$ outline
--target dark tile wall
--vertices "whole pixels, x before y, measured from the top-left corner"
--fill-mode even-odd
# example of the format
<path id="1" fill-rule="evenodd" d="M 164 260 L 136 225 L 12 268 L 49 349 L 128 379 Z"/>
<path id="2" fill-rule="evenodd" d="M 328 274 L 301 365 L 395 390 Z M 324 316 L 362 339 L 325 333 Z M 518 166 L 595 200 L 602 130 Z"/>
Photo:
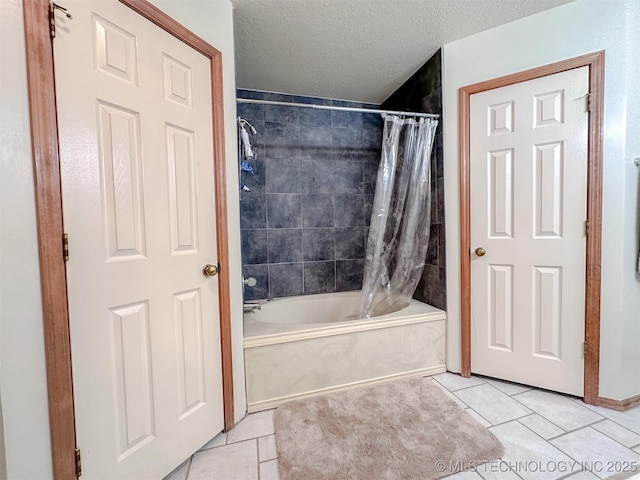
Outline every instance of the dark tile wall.
<path id="1" fill-rule="evenodd" d="M 242 191 L 240 203 L 243 265 L 243 275 L 257 278 L 256 287 L 245 287 L 245 300 L 361 289 L 364 265 L 365 241 L 368 231 L 380 153 L 382 122 L 379 114 L 317 110 L 305 108 L 238 103 L 238 113 L 255 127 L 258 133 L 250 139 L 257 150 L 257 158 L 248 162 L 255 174 L 241 172 L 241 183 L 252 191 Z M 333 100 L 244 90 L 238 90 L 237 97 L 290 102 L 375 108 L 379 106 Z"/>
<path id="2" fill-rule="evenodd" d="M 413 298 L 446 310 L 445 237 L 445 225 L 443 164 L 444 158 L 443 154 L 442 117 L 440 123 L 436 131 L 432 156 L 432 175 L 431 188 L 432 200 L 431 204 L 432 220 L 429 242 L 429 248 L 422 276 Z M 420 69 L 382 104 L 382 108 L 389 109 L 415 111 L 442 114 L 441 50 L 438 50 Z"/>

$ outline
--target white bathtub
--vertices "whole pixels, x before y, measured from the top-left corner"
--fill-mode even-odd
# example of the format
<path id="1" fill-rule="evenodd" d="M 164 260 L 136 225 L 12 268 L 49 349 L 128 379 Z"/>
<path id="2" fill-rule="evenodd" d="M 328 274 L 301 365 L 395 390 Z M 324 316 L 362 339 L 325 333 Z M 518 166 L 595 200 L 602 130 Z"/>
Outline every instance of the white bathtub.
<path id="1" fill-rule="evenodd" d="M 343 389 L 351 386 L 375 383 L 407 377 L 431 375 L 445 371 L 445 312 L 429 305 L 414 300 L 404 309 L 387 315 L 364 319 L 344 321 L 345 317 L 355 310 L 360 291 L 285 298 L 263 303 L 261 310 L 244 315 L 244 343 L 248 406 L 249 413 L 272 408 L 286 401 L 319 393 Z"/>

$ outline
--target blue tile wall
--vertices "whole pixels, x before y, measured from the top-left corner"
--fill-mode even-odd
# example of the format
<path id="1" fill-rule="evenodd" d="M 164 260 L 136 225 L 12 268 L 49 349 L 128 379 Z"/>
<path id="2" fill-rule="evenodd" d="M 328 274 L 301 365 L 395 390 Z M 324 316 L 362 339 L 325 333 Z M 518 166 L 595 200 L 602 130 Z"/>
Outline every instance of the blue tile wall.
<path id="1" fill-rule="evenodd" d="M 432 216 L 432 224 L 430 232 L 429 249 L 422 277 L 413 297 L 442 309 L 446 309 L 445 239 L 444 186 L 443 172 L 444 168 L 442 117 L 436 131 L 432 156 L 431 208 Z M 383 108 L 398 110 L 419 111 L 430 113 L 442 114 L 441 50 L 438 50 L 422 67 L 382 104 Z M 365 171 L 365 193 L 370 193 L 367 184 L 367 176 L 372 174 Z"/>
<path id="2" fill-rule="evenodd" d="M 382 135 L 382 122 L 379 114 L 373 114 L 238 103 L 238 114 L 252 124 L 258 132 L 251 140 L 257 152 L 256 158 L 249 161 L 255 175 L 241 171 L 241 183 L 251 190 L 241 192 L 240 210 L 241 214 L 243 269 L 245 277 L 254 276 L 258 282 L 255 287 L 245 287 L 245 299 L 249 300 L 360 289 L 362 283 L 366 237 L 372 208 Z M 243 90 L 237 90 L 238 97 L 299 103 L 374 108 L 379 106 L 334 100 Z"/>

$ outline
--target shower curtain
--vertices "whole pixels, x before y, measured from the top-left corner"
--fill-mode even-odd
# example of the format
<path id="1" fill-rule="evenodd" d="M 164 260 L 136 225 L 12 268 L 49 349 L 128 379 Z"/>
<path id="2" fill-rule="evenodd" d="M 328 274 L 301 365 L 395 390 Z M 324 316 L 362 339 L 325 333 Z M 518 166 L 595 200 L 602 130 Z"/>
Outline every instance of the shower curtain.
<path id="1" fill-rule="evenodd" d="M 367 318 L 397 311 L 408 305 L 422 274 L 428 246 L 431 218 L 430 161 L 435 131 L 439 121 L 431 118 L 403 118 L 387 114 L 384 119 L 383 142 L 366 252 L 363 285 L 357 318 Z"/>

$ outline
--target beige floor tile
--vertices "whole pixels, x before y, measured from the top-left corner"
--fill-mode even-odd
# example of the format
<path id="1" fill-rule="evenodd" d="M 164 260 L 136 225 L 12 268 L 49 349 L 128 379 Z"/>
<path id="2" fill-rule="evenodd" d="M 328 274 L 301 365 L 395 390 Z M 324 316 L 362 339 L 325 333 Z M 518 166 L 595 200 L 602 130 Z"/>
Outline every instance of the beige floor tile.
<path id="1" fill-rule="evenodd" d="M 565 433 L 565 431 L 538 414 L 533 414 L 519 419 L 518 421 L 539 435 L 546 440 Z"/>
<path id="2" fill-rule="evenodd" d="M 513 395 L 527 391 L 531 390 L 532 387 L 496 379 L 484 378 L 485 382 L 490 384 L 504 393 L 508 395 Z"/>
<path id="3" fill-rule="evenodd" d="M 227 434 L 223 432 L 217 435 L 203 446 L 199 450 L 203 450 L 216 447 L 221 446 L 226 444 L 227 436 Z"/>
<path id="4" fill-rule="evenodd" d="M 520 477 L 510 469 L 509 465 L 501 460 L 494 460 L 478 466 L 476 470 L 484 480 L 520 480 Z"/>
<path id="5" fill-rule="evenodd" d="M 593 428 L 609 437 L 627 447 L 633 447 L 640 444 L 640 436 L 616 423 L 608 419 L 601 422 L 596 423 L 591 426 Z"/>
<path id="6" fill-rule="evenodd" d="M 640 408 L 622 412 L 585 405 L 581 402 L 565 396 L 492 379 L 474 377 L 467 379 L 455 374 L 445 373 L 434 377 L 438 386 L 484 426 L 495 425 L 489 429 L 504 443 L 505 458 L 480 465 L 473 470 L 450 475 L 447 480 L 556 480 L 591 480 L 613 476 L 616 471 L 600 472 L 598 476 L 585 470 L 604 457 L 608 462 L 623 461 L 640 463 Z M 278 480 L 277 455 L 273 423 L 273 410 L 248 415 L 229 432 L 219 434 L 202 447 L 200 451 L 173 471 L 165 480 Z M 566 433 L 561 427 L 581 429 Z"/>
<path id="7" fill-rule="evenodd" d="M 278 457 L 276 447 L 275 439 L 275 435 L 269 435 L 269 436 L 258 438 L 259 461 L 262 462 L 272 460 Z"/>
<path id="8" fill-rule="evenodd" d="M 260 463 L 259 467 L 260 471 L 260 480 L 279 480 L 278 467 L 277 460 L 271 460 L 266 462 Z"/>
<path id="9" fill-rule="evenodd" d="M 491 432 L 495 434 L 505 447 L 505 453 L 502 459 L 509 466 L 510 470 L 526 480 L 533 479 L 549 480 L 561 478 L 573 472 L 575 462 L 567 455 L 537 435 L 517 421 L 513 421 L 490 428 Z"/>
<path id="10" fill-rule="evenodd" d="M 273 416 L 275 410 L 269 410 L 265 411 L 249 414 L 227 433 L 227 444 L 229 444 L 248 439 L 269 435 L 274 433 Z"/>
<path id="11" fill-rule="evenodd" d="M 580 404 L 593 411 L 640 435 L 640 406 L 624 411 L 618 411 L 606 408 L 587 405 L 580 402 Z"/>
<path id="12" fill-rule="evenodd" d="M 432 377 L 447 389 L 450 391 L 454 391 L 465 388 L 477 385 L 483 384 L 484 380 L 478 377 L 473 377 L 467 378 L 453 373 L 448 372 L 436 375 Z"/>
<path id="13" fill-rule="evenodd" d="M 490 427 L 491 425 L 489 422 L 472 409 L 468 407 L 465 411 L 468 413 L 483 426 L 486 427 Z"/>
<path id="14" fill-rule="evenodd" d="M 576 431 L 568 433 L 549 442 L 583 465 L 595 466 L 591 472 L 600 478 L 607 478 L 623 471 L 625 465 L 640 465 L 640 455 L 623 446 L 590 427 L 586 427 Z"/>
<path id="15" fill-rule="evenodd" d="M 443 477 L 447 480 L 482 480 L 482 477 L 476 472 L 468 471 L 464 471 L 445 477 Z"/>
<path id="16" fill-rule="evenodd" d="M 468 407 L 463 401 L 450 391 L 444 387 L 444 386 L 437 382 L 434 382 L 436 386 L 438 386 L 447 396 L 453 400 L 464 409 L 468 408 Z"/>
<path id="17" fill-rule="evenodd" d="M 566 431 L 574 430 L 596 422 L 603 419 L 603 417 L 569 398 L 560 394 L 537 390 L 534 390 L 516 395 L 512 397 L 551 422 Z"/>
<path id="18" fill-rule="evenodd" d="M 175 469 L 168 475 L 163 480 L 186 480 L 189 467 L 191 461 L 191 457 L 186 460 L 179 466 Z"/>
<path id="19" fill-rule="evenodd" d="M 258 480 L 258 466 L 257 441 L 254 439 L 209 449 L 196 453 L 193 457 L 190 470 L 188 480 Z"/>
<path id="20" fill-rule="evenodd" d="M 457 396 L 481 416 L 493 425 L 506 422 L 532 413 L 529 409 L 502 392 L 487 384 L 480 385 L 465 389 L 456 391 L 455 394 Z"/>
<path id="21" fill-rule="evenodd" d="M 572 480 L 596 480 L 599 478 L 598 477 L 586 470 L 584 470 L 577 473 L 575 473 L 565 478 Z"/>

